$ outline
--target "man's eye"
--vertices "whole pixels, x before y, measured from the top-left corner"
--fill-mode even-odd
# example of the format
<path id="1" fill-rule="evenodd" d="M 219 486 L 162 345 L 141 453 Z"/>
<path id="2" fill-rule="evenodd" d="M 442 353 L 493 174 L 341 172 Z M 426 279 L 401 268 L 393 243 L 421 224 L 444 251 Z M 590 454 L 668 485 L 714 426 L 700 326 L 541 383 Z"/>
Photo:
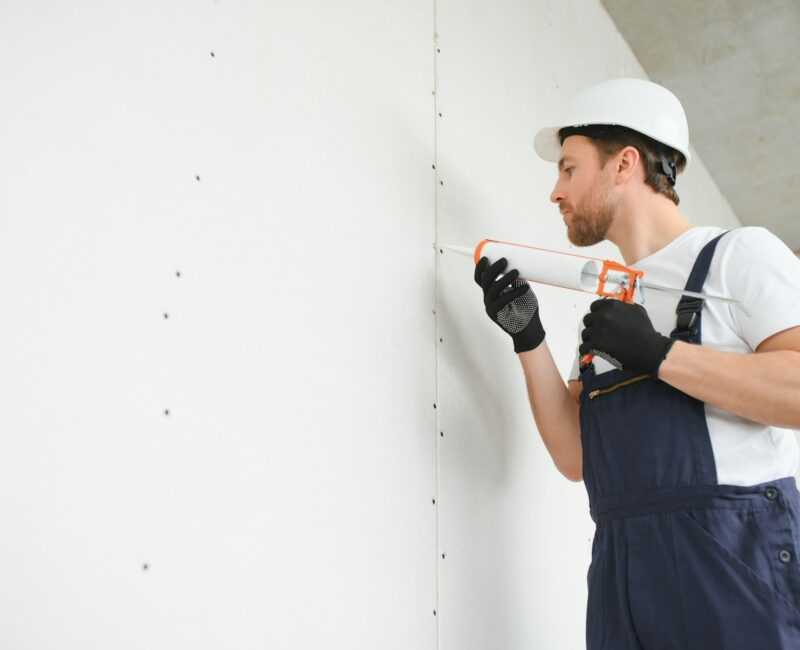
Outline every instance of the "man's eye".
<path id="1" fill-rule="evenodd" d="M 571 175 L 570 171 L 571 172 L 573 168 L 573 167 L 568 167 L 564 170 Z"/>

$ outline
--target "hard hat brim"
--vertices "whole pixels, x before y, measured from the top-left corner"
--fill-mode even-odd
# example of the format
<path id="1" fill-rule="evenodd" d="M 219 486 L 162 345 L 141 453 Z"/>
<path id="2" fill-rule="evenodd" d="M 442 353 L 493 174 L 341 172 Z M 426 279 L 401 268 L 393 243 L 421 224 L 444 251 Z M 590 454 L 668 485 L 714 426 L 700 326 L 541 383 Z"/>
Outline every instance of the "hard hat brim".
<path id="1" fill-rule="evenodd" d="M 558 133 L 561 127 L 547 127 L 541 129 L 536 135 L 534 139 L 534 149 L 540 158 L 549 162 L 558 162 L 560 153 L 561 145 L 559 140 Z"/>

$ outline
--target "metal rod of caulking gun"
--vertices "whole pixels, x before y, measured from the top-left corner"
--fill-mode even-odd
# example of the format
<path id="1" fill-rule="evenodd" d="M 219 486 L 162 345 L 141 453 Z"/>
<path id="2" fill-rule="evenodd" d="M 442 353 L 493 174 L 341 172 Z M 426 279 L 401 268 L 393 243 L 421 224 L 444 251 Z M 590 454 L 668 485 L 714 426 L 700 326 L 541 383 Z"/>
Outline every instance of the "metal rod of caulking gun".
<path id="1" fill-rule="evenodd" d="M 688 291 L 684 289 L 676 289 L 653 284 L 636 278 L 635 286 L 664 292 L 675 293 L 705 300 L 718 300 L 730 303 L 735 305 L 739 308 L 750 318 L 751 314 L 738 300 L 699 292 Z M 627 277 L 615 277 L 612 275 L 607 275 L 606 282 L 623 286 L 627 286 Z M 581 275 L 585 277 L 599 278 L 599 274 L 592 273 L 584 271 Z M 642 292 L 642 304 L 644 304 L 644 295 Z"/>

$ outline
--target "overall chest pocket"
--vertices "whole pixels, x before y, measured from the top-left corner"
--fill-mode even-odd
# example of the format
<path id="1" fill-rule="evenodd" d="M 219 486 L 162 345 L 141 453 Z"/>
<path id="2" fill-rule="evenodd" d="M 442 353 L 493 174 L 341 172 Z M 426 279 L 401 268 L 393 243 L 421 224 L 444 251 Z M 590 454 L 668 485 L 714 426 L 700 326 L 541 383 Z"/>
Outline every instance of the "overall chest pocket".
<path id="1" fill-rule="evenodd" d="M 643 374 L 621 381 L 617 382 L 607 387 L 592 390 L 587 393 L 587 399 L 592 400 L 634 383 L 644 380 L 652 376 L 647 374 Z"/>
<path id="2" fill-rule="evenodd" d="M 593 485 L 598 494 L 609 494 L 653 487 L 716 483 L 716 475 L 703 403 L 650 375 L 627 376 L 620 373 L 604 386 L 587 386 L 582 398 L 580 411 L 581 435 L 584 454 L 584 478 Z"/>

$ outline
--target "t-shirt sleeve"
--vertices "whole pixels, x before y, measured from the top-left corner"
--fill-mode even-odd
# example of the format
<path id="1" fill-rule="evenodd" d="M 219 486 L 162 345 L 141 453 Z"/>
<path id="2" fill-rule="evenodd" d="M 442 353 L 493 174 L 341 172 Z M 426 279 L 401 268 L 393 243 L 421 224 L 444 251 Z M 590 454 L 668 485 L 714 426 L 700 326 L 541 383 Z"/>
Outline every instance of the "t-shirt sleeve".
<path id="1" fill-rule="evenodd" d="M 760 343 L 771 336 L 784 330 L 800 325 L 800 260 L 782 240 L 763 227 L 745 227 L 731 233 L 732 237 L 724 255 L 722 272 L 728 296 L 741 302 L 750 313 L 750 317 L 738 307 L 729 303 L 728 308 L 737 331 L 744 341 L 755 351 Z"/>

